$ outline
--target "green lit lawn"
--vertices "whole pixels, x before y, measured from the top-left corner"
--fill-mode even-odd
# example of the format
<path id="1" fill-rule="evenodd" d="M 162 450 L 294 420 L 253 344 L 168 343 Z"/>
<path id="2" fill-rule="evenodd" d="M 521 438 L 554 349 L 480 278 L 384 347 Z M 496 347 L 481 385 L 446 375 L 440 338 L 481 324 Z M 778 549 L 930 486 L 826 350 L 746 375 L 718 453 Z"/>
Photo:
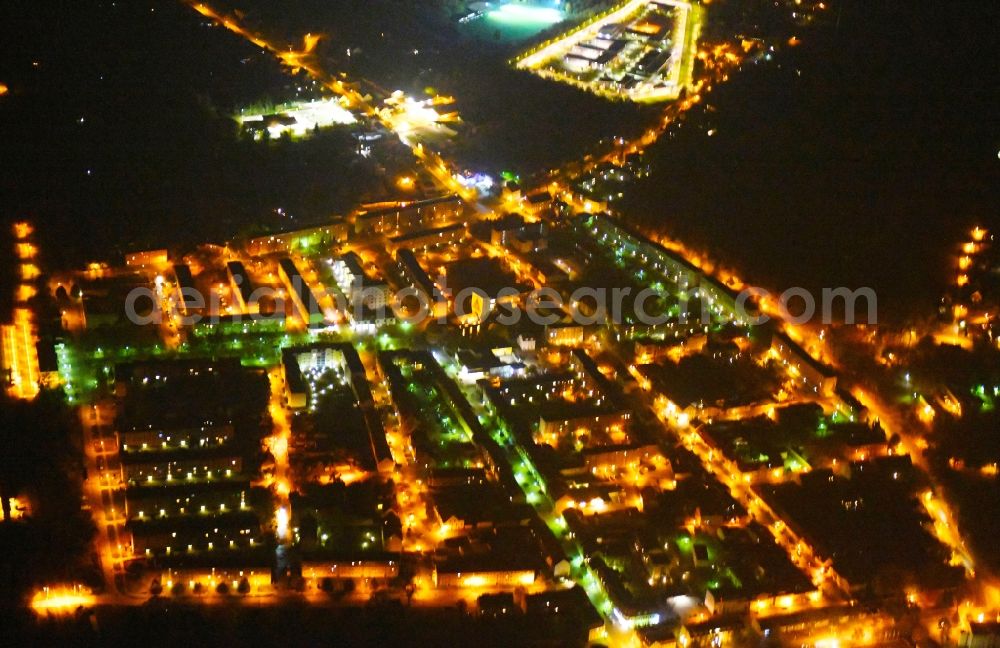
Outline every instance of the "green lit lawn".
<path id="1" fill-rule="evenodd" d="M 509 4 L 491 11 L 482 17 L 462 26 L 463 31 L 480 40 L 496 40 L 496 32 L 500 34 L 499 42 L 515 42 L 525 40 L 534 36 L 540 32 L 562 22 L 564 15 L 561 10 Z"/>

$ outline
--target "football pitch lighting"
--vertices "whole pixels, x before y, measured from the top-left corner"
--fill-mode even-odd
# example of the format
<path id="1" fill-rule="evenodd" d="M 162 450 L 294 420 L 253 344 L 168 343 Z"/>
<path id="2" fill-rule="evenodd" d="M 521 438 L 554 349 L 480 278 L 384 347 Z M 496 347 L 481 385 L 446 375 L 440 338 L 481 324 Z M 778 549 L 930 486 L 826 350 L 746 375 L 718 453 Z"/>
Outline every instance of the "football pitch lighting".
<path id="1" fill-rule="evenodd" d="M 505 4 L 488 13 L 489 20 L 519 26 L 540 26 L 551 25 L 561 22 L 564 16 L 561 10 L 555 8 L 516 4 Z"/>

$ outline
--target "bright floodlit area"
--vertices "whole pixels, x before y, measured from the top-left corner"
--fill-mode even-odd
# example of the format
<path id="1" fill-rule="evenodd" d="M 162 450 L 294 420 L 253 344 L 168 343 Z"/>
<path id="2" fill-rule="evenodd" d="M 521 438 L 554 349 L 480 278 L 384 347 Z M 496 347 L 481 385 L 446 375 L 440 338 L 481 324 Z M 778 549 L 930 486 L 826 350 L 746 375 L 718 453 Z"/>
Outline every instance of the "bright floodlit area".
<path id="1" fill-rule="evenodd" d="M 307 136 L 318 128 L 324 128 L 336 125 L 348 125 L 356 123 L 354 115 L 348 110 L 341 106 L 339 99 L 332 98 L 305 102 L 292 102 L 268 111 L 253 110 L 244 112 L 237 117 L 237 121 L 248 131 L 253 133 L 256 138 L 261 138 L 266 130 L 270 138 L 276 139 L 287 133 L 296 138 Z"/>
<path id="2" fill-rule="evenodd" d="M 426 99 L 416 99 L 399 90 L 383 101 L 385 108 L 381 109 L 380 115 L 398 133 L 401 140 L 408 145 L 423 144 L 438 145 L 456 136 L 457 132 L 446 124 L 455 124 L 461 121 L 457 111 L 446 109 L 439 110 L 439 106 L 448 106 L 454 103 L 454 98 L 441 95 Z"/>
<path id="3" fill-rule="evenodd" d="M 461 19 L 461 23 L 468 26 L 469 31 L 483 38 L 491 38 L 504 41 L 516 41 L 526 39 L 565 20 L 565 14 L 560 7 L 562 2 L 558 0 L 547 1 L 527 4 L 513 3 L 480 2 L 470 5 L 470 13 Z"/>
<path id="4" fill-rule="evenodd" d="M 661 101 L 676 99 L 691 77 L 691 67 L 699 30 L 699 13 L 693 5 L 682 0 L 635 0 L 614 7 L 595 19 L 571 30 L 554 40 L 545 42 L 523 54 L 517 61 L 518 68 L 532 71 L 542 77 L 570 84 L 610 99 L 624 99 L 641 102 Z"/>

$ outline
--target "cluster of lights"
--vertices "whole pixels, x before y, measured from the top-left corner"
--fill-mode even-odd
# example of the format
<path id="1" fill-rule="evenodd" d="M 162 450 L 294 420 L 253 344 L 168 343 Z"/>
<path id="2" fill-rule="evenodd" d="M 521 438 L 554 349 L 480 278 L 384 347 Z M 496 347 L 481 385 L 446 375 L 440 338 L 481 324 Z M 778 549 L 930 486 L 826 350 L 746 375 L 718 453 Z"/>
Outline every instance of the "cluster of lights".
<path id="1" fill-rule="evenodd" d="M 964 288 L 970 285 L 970 273 L 976 256 L 982 253 L 986 247 L 985 243 L 990 232 L 979 226 L 975 226 L 970 232 L 970 239 L 961 246 L 961 255 L 958 259 L 958 272 L 955 279 L 955 285 L 959 288 Z M 971 309 L 969 305 L 962 303 L 958 303 L 953 306 L 954 328 L 954 334 L 961 336 L 966 330 L 969 324 L 984 321 L 989 321 L 990 317 L 988 313 L 978 313 L 975 317 L 971 317 Z"/>
<path id="2" fill-rule="evenodd" d="M 399 136 L 402 141 L 412 147 L 419 141 L 421 133 L 430 133 L 451 136 L 455 133 L 443 124 L 456 122 L 460 120 L 457 112 L 440 113 L 435 107 L 447 103 L 447 98 L 443 100 L 437 97 L 418 100 L 400 91 L 395 91 L 385 101 L 386 109 L 380 111 L 381 117 Z"/>
<path id="3" fill-rule="evenodd" d="M 289 539 L 290 504 L 289 499 L 292 487 L 286 476 L 289 470 L 288 459 L 288 448 L 291 431 L 287 412 L 283 405 L 282 382 L 279 369 L 273 368 L 269 374 L 272 392 L 269 410 L 274 428 L 272 435 L 264 441 L 272 453 L 275 463 L 275 478 L 272 484 L 276 497 L 275 522 L 277 539 L 283 542 Z"/>
<path id="4" fill-rule="evenodd" d="M 298 103 L 279 114 L 289 120 L 295 120 L 290 123 L 275 123 L 266 127 L 271 138 L 276 139 L 287 133 L 294 137 L 302 137 L 308 135 L 317 128 L 324 128 L 334 125 L 348 125 L 356 123 L 356 119 L 352 113 L 341 105 L 340 100 L 331 98 L 322 100 Z M 238 119 L 239 123 L 244 126 L 265 122 L 265 115 L 259 114 L 251 115 L 241 115 Z"/>
<path id="5" fill-rule="evenodd" d="M 27 222 L 14 223 L 13 230 L 16 241 L 14 247 L 15 255 L 20 262 L 19 271 L 22 280 L 15 290 L 15 298 L 16 302 L 13 314 L 13 322 L 9 325 L 0 326 L 0 353 L 3 359 L 3 367 L 10 371 L 12 385 L 10 391 L 12 396 L 30 401 L 39 394 L 40 371 L 37 350 L 38 339 L 34 315 L 27 302 L 38 293 L 33 281 L 39 277 L 41 271 L 35 263 L 38 249 L 30 240 L 34 230 L 33 226 Z"/>
<path id="6" fill-rule="evenodd" d="M 563 58 L 570 54 L 591 58 L 588 49 L 577 47 L 590 41 L 607 44 L 608 39 L 602 38 L 600 32 L 607 26 L 639 21 L 651 4 L 650 0 L 631 0 L 589 20 L 553 41 L 549 41 L 521 56 L 516 64 L 519 68 L 529 70 L 542 77 L 565 83 L 611 98 L 626 98 L 634 101 L 649 102 L 676 99 L 683 81 L 682 76 L 685 49 L 688 44 L 688 32 L 692 31 L 696 42 L 699 27 L 692 19 L 692 4 L 679 0 L 662 0 L 657 4 L 668 4 L 673 7 L 677 16 L 674 41 L 670 55 L 669 70 L 659 72 L 631 88 L 623 88 L 618 81 L 609 81 L 607 73 L 596 80 L 584 80 L 573 74 L 562 71 L 563 66 L 552 65 L 553 61 L 560 59 L 567 62 L 573 59 Z M 626 71 L 616 70 L 617 77 L 625 77 Z M 633 29 L 642 30 L 641 24 L 634 24 Z"/>
<path id="7" fill-rule="evenodd" d="M 79 585 L 44 587 L 33 596 L 31 602 L 31 608 L 37 613 L 47 613 L 51 614 L 70 613 L 81 607 L 92 607 L 96 600 L 93 594 L 88 588 Z"/>
<path id="8" fill-rule="evenodd" d="M 86 600 L 87 594 L 83 594 L 74 590 L 72 593 L 66 594 L 50 594 L 47 590 L 44 600 L 49 603 L 39 607 L 49 607 L 56 608 L 60 606 L 60 602 L 70 604 L 78 600 Z M 288 509 L 284 506 L 279 506 L 276 511 L 275 516 L 279 537 L 286 537 L 288 533 L 288 527 L 290 515 Z M 523 16 L 530 8 L 512 4 L 510 5 L 505 5 L 498 10 L 491 12 L 491 17 L 498 13 L 497 17 L 502 19 L 506 16 L 514 19 L 518 16 Z M 276 437 L 271 441 L 270 446 L 276 457 L 280 455 L 287 458 L 287 437 Z M 22 269 L 22 274 L 27 279 L 37 276 L 37 268 L 30 264 L 26 264 Z M 287 481 L 282 480 L 278 480 L 277 485 L 277 490 L 282 494 L 286 495 L 290 489 Z M 300 62 L 302 53 L 290 53 L 287 58 L 282 56 L 283 60 L 289 61 Z M 307 40 L 305 51 L 306 54 L 311 53 L 314 48 L 318 37 L 311 40 Z M 399 179 L 401 188 L 405 186 L 413 187 L 413 179 L 408 177 Z M 683 428 L 687 427 L 689 422 L 686 420 L 681 424 L 681 415 L 675 416 L 675 424 Z M 537 9 L 530 9 L 535 12 L 544 11 L 548 11 L 557 13 L 559 18 L 553 18 L 553 23 L 561 19 L 561 13 L 554 9 L 546 10 L 541 10 Z M 232 23 L 228 20 L 220 19 L 227 28 L 233 29 Z M 198 10 L 204 14 L 209 16 L 204 5 L 197 5 Z M 266 44 L 251 36 L 251 40 L 261 46 L 265 46 Z M 428 109 L 436 115 L 438 113 L 428 106 L 421 106 L 420 109 Z M 468 582 L 469 586 L 476 587 L 482 584 L 478 582 Z M 6 91 L 6 86 L 0 85 L 0 96 Z M 536 17 L 540 19 L 545 14 L 535 14 Z M 311 127 L 306 127 L 302 130 L 311 130 Z M 614 610 L 617 616 L 621 616 L 617 610 Z M 976 252 L 976 247 L 973 245 L 972 251 Z M 594 501 L 603 503 L 600 499 Z M 476 578 L 469 576 L 469 580 Z M 532 470 L 535 468 L 529 465 Z M 351 114 L 345 110 L 348 115 Z M 21 249 L 19 245 L 19 254 Z M 431 105 L 435 105 L 432 101 Z M 338 108 L 342 109 L 338 104 Z M 28 294 L 26 290 L 24 294 Z M 30 249 L 26 247 L 25 250 Z M 27 275 L 34 275 L 30 277 Z"/>

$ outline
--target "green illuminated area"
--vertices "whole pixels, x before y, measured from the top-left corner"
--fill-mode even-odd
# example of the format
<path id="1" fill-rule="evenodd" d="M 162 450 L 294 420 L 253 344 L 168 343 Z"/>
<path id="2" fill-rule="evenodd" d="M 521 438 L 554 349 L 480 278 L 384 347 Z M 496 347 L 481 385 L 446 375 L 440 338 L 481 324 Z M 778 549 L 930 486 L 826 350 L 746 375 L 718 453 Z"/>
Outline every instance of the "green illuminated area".
<path id="1" fill-rule="evenodd" d="M 389 361 L 386 365 L 388 369 L 388 381 L 394 400 L 399 408 L 405 426 L 411 429 L 413 449 L 419 463 L 427 467 L 444 468 L 482 468 L 484 464 L 481 451 L 473 440 L 472 434 L 449 401 L 444 397 L 435 377 L 430 371 L 413 364 Z"/>
<path id="2" fill-rule="evenodd" d="M 252 325 L 231 324 L 209 333 L 202 329 L 175 349 L 169 349 L 161 342 L 147 342 L 137 345 L 126 344 L 118 346 L 110 342 L 103 333 L 99 336 L 84 335 L 77 339 L 64 342 L 56 349 L 60 372 L 67 398 L 71 404 L 86 403 L 100 397 L 113 387 L 115 365 L 125 362 L 213 357 L 218 358 L 237 358 L 246 367 L 266 368 L 280 364 L 280 348 L 308 342 L 312 338 L 307 334 L 286 333 L 282 330 L 258 334 Z M 222 330 L 231 327 L 238 329 L 240 334 L 233 330 Z M 100 342 L 92 337 L 100 337 Z"/>
<path id="3" fill-rule="evenodd" d="M 727 527 L 672 531 L 657 524 L 643 533 L 646 545 L 638 557 L 624 536 L 628 525 L 609 520 L 596 519 L 588 522 L 583 531 L 591 542 L 600 537 L 603 560 L 628 595 L 653 607 L 655 600 L 669 597 L 670 592 L 683 588 L 702 600 L 711 591 L 717 605 L 728 601 L 753 599 L 760 595 L 770 596 L 807 593 L 813 589 L 808 579 L 790 562 L 782 549 L 774 544 L 765 528 L 752 524 L 744 528 Z"/>
<path id="4" fill-rule="evenodd" d="M 474 574 L 483 564 L 496 565 L 490 569 L 545 569 L 543 556 L 553 557 L 531 522 L 535 513 L 520 490 L 531 479 L 531 468 L 505 453 L 483 426 L 484 419 L 448 373 L 456 369 L 449 363 L 444 368 L 431 353 L 423 351 L 396 351 L 379 353 L 379 365 L 400 414 L 400 427 L 407 432 L 412 447 L 405 451 L 415 459 L 412 465 L 416 470 L 410 478 L 418 484 L 429 484 L 425 493 L 429 515 L 426 521 L 415 520 L 407 532 L 436 535 L 435 562 L 439 575 L 470 572 L 471 585 L 476 587 L 482 578 Z M 477 549 L 468 553 L 456 548 L 469 541 Z"/>
<path id="5" fill-rule="evenodd" d="M 854 423 L 839 416 L 825 416 L 818 405 L 796 405 L 776 409 L 773 419 L 766 416 L 729 422 L 719 422 L 706 426 L 702 432 L 719 447 L 745 472 L 776 469 L 789 474 L 804 472 L 812 468 L 825 467 L 887 452 L 886 435 L 878 424 Z"/>
<path id="6" fill-rule="evenodd" d="M 594 606 L 605 618 L 610 618 L 615 609 L 603 586 L 586 561 L 581 546 L 569 535 L 566 520 L 556 512 L 554 504 L 547 492 L 546 482 L 525 448 L 517 443 L 508 424 L 480 405 L 482 398 L 473 387 L 463 391 L 447 375 L 458 370 L 453 366 L 441 367 L 429 353 L 389 352 L 380 355 L 379 361 L 406 427 L 408 409 L 422 404 L 444 421 L 436 427 L 438 447 L 425 449 L 424 453 L 447 451 L 449 444 L 465 448 L 472 440 L 498 470 L 500 484 L 510 498 L 518 490 L 556 539 L 571 567 L 571 578 L 583 587 Z M 421 449 L 415 446 L 418 465 L 433 467 L 429 460 L 421 460 Z M 419 426 L 426 427 L 429 416 L 417 418 Z M 411 426 L 415 412 L 411 410 L 409 417 Z"/>
<path id="7" fill-rule="evenodd" d="M 516 441 L 510 426 L 505 420 L 482 408 L 478 413 L 478 421 L 496 444 L 511 467 L 515 481 L 523 492 L 528 503 L 532 505 L 536 513 L 559 542 L 571 567 L 570 577 L 583 588 L 594 607 L 606 618 L 612 618 L 615 607 L 605 587 L 588 562 L 583 548 L 571 534 L 566 519 L 556 512 L 555 504 L 548 493 L 546 482 L 525 448 Z"/>
<path id="8" fill-rule="evenodd" d="M 100 343 L 88 335 L 61 343 L 56 349 L 60 375 L 67 398 L 71 404 L 87 403 L 106 394 L 113 386 L 114 367 L 119 363 L 143 360 L 175 360 L 197 358 L 237 358 L 245 367 L 266 368 L 280 365 L 282 348 L 308 344 L 314 342 L 338 342 L 358 340 L 360 348 L 390 349 L 398 347 L 411 329 L 407 324 L 401 324 L 388 328 L 374 337 L 359 339 L 350 332 L 312 334 L 304 332 L 286 332 L 284 325 L 247 322 L 194 326 L 191 336 L 176 349 L 167 349 L 162 342 L 148 342 L 138 345 L 115 346 L 102 334 Z"/>
<path id="9" fill-rule="evenodd" d="M 475 386 L 465 389 L 465 398 L 475 412 L 476 426 L 492 440 L 494 450 L 510 468 L 513 480 L 535 512 L 558 542 L 563 555 L 570 565 L 569 577 L 583 588 L 595 609 L 621 630 L 656 622 L 647 616 L 635 617 L 618 609 L 601 575 L 596 571 L 579 539 L 572 531 L 566 517 L 558 511 L 550 489 L 551 485 L 535 462 L 528 445 L 531 439 L 524 436 L 523 423 L 506 416 L 489 404 L 494 399 Z"/>
<path id="10" fill-rule="evenodd" d="M 472 14 L 461 21 L 463 29 L 473 35 L 484 40 L 494 40 L 499 33 L 499 38 L 504 41 L 520 41 L 528 38 L 563 21 L 566 15 L 560 10 L 551 6 L 539 6 L 527 4 L 506 3 L 477 15 Z"/>
<path id="11" fill-rule="evenodd" d="M 700 272 L 688 262 L 603 216 L 584 216 L 574 222 L 572 233 L 574 243 L 583 246 L 591 255 L 583 277 L 585 285 L 630 288 L 634 294 L 649 287 L 656 294 L 644 303 L 645 313 L 655 321 L 666 320 L 656 324 L 642 324 L 636 312 L 628 307 L 635 302 L 626 299 L 621 314 L 622 326 L 618 333 L 628 337 L 642 337 L 687 336 L 706 326 L 700 323 L 706 315 L 712 325 L 725 322 L 740 325 L 734 295 L 714 282 L 704 280 Z"/>
<path id="12" fill-rule="evenodd" d="M 1000 395 L 1000 386 L 987 387 L 981 384 L 972 389 L 972 394 L 981 402 L 981 411 L 986 412 L 993 412 L 996 407 L 996 402 Z"/>

